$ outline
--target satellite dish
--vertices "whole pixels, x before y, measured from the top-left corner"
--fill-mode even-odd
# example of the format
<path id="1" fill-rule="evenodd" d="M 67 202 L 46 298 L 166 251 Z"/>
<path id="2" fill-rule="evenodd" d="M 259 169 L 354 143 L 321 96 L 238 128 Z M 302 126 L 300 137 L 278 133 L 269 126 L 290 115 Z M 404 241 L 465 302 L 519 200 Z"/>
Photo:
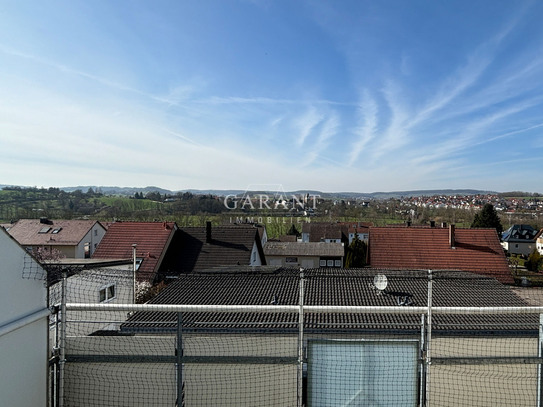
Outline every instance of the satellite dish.
<path id="1" fill-rule="evenodd" d="M 382 274 L 379 274 L 374 277 L 373 283 L 376 288 L 381 291 L 385 290 L 388 284 L 388 281 L 386 276 Z"/>

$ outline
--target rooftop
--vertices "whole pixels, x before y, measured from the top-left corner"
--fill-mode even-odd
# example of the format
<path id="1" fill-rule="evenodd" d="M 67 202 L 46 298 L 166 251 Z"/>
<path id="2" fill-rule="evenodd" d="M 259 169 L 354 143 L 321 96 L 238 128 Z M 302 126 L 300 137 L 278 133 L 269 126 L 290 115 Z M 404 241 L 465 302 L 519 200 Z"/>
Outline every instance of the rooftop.
<path id="1" fill-rule="evenodd" d="M 8 233 L 16 239 L 22 246 L 73 246 L 78 245 L 92 228 L 96 224 L 105 229 L 98 221 L 92 220 L 60 220 L 38 219 L 22 219 L 11 225 L 7 228 Z"/>
<path id="2" fill-rule="evenodd" d="M 369 234 L 369 263 L 372 267 L 388 269 L 405 269 L 460 270 L 494 277 L 503 283 L 510 284 L 514 283 L 505 255 L 501 246 L 495 229 L 473 229 L 430 227 L 371 227 Z M 450 239 L 451 228 L 454 232 L 452 243 Z"/>
<path id="3" fill-rule="evenodd" d="M 297 305 L 299 297 L 299 270 L 268 267 L 263 269 L 255 268 L 226 269 L 183 275 L 149 302 L 152 304 L 229 305 Z M 304 305 L 354 306 L 423 306 L 427 305 L 428 281 L 427 271 L 412 271 L 364 269 L 313 269 L 304 271 Z M 435 272 L 433 278 L 433 306 L 527 306 L 526 302 L 514 293 L 511 289 L 492 278 L 465 272 Z M 270 332 L 297 331 L 297 315 L 284 313 L 270 314 L 237 313 L 233 314 L 207 313 L 185 313 L 183 317 L 184 329 L 228 332 L 232 330 L 253 330 Z M 420 315 L 352 314 L 307 314 L 304 318 L 307 330 L 320 331 L 405 331 L 418 332 L 420 328 Z M 483 331 L 524 330 L 537 331 L 538 316 L 522 315 L 509 316 L 505 315 L 435 315 L 433 329 L 438 332 Z M 141 312 L 135 314 L 122 328 L 126 331 L 166 332 L 176 328 L 176 314 L 166 312 L 158 313 Z M 373 286 L 374 276 L 386 272 L 389 285 L 381 292 Z"/>
<path id="4" fill-rule="evenodd" d="M 173 222 L 115 222 L 109 226 L 105 235 L 93 255 L 93 259 L 112 259 L 133 258 L 133 245 L 136 244 L 136 256 L 140 262 L 137 274 L 138 279 L 142 280 L 153 281 L 178 226 Z"/>
<path id="5" fill-rule="evenodd" d="M 260 254 L 260 258 L 264 262 L 264 258 L 260 238 L 259 229 L 251 225 L 234 225 L 212 226 L 208 227 L 185 227 L 179 229 L 171 245 L 173 249 L 168 255 L 164 263 L 164 270 L 169 274 L 175 274 L 192 272 L 220 266 L 235 265 L 250 265 L 253 248 L 255 244 Z"/>

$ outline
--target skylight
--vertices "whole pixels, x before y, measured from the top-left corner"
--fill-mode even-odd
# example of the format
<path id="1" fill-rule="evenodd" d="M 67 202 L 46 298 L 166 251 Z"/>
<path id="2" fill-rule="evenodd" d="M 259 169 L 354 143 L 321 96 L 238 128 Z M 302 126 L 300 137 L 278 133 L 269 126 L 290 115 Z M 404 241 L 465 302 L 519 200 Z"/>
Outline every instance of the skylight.
<path id="1" fill-rule="evenodd" d="M 58 234 L 62 229 L 62 227 L 57 228 L 53 229 L 52 234 Z"/>
<path id="2" fill-rule="evenodd" d="M 45 226 L 47 227 L 43 227 L 38 233 L 43 234 L 50 232 L 48 231 L 51 230 L 51 227 Z"/>

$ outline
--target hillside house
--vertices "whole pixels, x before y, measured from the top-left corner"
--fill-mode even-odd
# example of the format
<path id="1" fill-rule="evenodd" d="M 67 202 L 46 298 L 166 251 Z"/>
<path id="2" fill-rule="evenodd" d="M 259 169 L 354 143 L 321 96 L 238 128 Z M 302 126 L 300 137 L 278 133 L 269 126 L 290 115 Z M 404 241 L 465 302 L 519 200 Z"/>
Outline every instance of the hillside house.
<path id="1" fill-rule="evenodd" d="M 538 234 L 538 230 L 529 225 L 522 225 L 514 225 L 502 233 L 502 247 L 510 254 L 514 254 L 527 256 L 536 249 L 536 238 Z"/>
<path id="2" fill-rule="evenodd" d="M 15 238 L 26 250 L 33 251 L 39 249 L 44 249 L 47 251 L 57 250 L 59 254 L 69 258 L 77 258 L 79 259 L 91 257 L 107 231 L 100 222 L 92 220 L 52 220 L 45 218 L 40 219 L 22 219 L 6 228 L 9 234 Z"/>

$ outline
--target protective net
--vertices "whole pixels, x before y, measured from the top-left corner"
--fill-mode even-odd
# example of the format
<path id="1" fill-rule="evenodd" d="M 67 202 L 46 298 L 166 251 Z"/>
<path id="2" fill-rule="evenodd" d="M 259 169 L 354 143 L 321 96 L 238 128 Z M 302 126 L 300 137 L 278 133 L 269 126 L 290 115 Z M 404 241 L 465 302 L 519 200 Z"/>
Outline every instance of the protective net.
<path id="1" fill-rule="evenodd" d="M 492 406 L 500 405 L 533 406 L 540 402 L 541 358 L 540 314 L 543 297 L 540 288 L 506 286 L 489 277 L 459 271 L 409 271 L 362 269 L 317 269 L 304 271 L 278 268 L 231 268 L 184 275 L 168 283 L 145 304 L 134 304 L 134 280 L 129 268 L 102 268 L 95 269 L 73 269 L 50 285 L 50 298 L 57 304 L 67 303 L 65 316 L 60 311 L 51 322 L 52 353 L 58 356 L 51 365 L 53 381 L 52 403 L 68 406 L 143 406 L 156 405 L 223 406 Z"/>

